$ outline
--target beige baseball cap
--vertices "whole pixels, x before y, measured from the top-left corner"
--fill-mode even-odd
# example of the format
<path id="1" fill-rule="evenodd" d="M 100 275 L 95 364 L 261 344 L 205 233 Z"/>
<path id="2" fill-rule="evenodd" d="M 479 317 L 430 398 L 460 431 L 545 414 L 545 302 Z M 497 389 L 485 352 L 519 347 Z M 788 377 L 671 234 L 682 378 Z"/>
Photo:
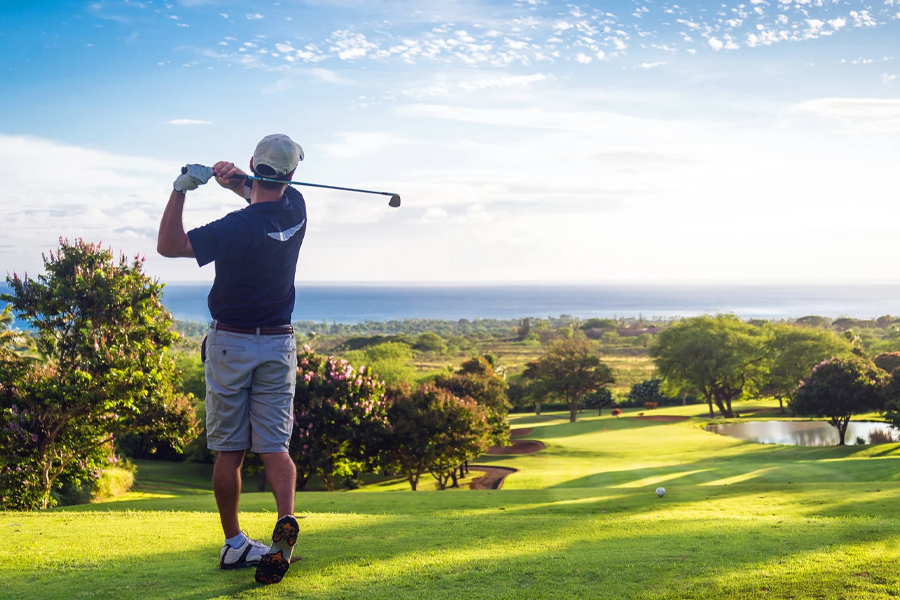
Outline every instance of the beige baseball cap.
<path id="1" fill-rule="evenodd" d="M 253 155 L 253 163 L 254 169 L 260 176 L 278 178 L 285 176 L 296 168 L 299 162 L 304 159 L 304 153 L 302 147 L 285 134 L 273 134 L 265 137 L 258 143 Z"/>

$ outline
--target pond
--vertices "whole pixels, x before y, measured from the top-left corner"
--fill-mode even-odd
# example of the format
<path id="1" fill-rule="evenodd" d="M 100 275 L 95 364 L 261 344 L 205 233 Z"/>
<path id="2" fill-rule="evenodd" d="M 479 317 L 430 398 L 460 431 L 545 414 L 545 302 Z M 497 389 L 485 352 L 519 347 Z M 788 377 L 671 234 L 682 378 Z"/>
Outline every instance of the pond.
<path id="1" fill-rule="evenodd" d="M 706 427 L 707 431 L 757 443 L 808 446 L 836 446 L 839 442 L 838 430 L 825 421 L 756 421 L 755 422 L 724 424 L 711 424 Z M 872 422 L 858 422 L 850 421 L 844 442 L 848 445 L 854 445 L 860 442 L 867 444 L 878 444 L 900 441 L 900 432 L 886 423 Z"/>

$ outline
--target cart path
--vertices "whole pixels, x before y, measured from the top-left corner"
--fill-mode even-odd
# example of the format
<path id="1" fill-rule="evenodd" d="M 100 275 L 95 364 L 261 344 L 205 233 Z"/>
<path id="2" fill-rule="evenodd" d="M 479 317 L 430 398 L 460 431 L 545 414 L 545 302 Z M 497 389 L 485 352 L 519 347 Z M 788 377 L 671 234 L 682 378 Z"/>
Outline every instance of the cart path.
<path id="1" fill-rule="evenodd" d="M 470 490 L 495 490 L 501 488 L 507 476 L 519 470 L 512 468 L 469 465 L 469 471 L 481 471 L 486 474 L 471 481 L 470 486 Z"/>

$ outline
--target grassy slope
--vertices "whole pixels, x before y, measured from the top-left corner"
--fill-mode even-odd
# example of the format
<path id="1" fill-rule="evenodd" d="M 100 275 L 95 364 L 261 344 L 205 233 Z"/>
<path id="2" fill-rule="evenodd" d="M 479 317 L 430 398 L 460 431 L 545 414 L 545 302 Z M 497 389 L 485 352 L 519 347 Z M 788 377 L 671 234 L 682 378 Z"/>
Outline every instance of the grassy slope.
<path id="1" fill-rule="evenodd" d="M 305 512 L 299 549 L 304 559 L 278 587 L 258 588 L 249 572 L 218 573 L 215 560 L 221 537 L 212 496 L 204 489 L 205 472 L 144 473 L 143 490 L 120 501 L 40 514 L 0 514 L 0 528 L 7 543 L 0 547 L 0 577 L 6 598 L 108 597 L 123 598 L 264 598 L 284 596 L 318 598 L 711 598 L 888 598 L 900 596 L 900 443 L 872 448 L 808 449 L 758 446 L 710 434 L 698 428 L 702 418 L 675 424 L 585 415 L 583 422 L 570 425 L 559 415 L 514 417 L 514 427 L 534 427 L 529 438 L 544 440 L 548 449 L 533 456 L 491 457 L 477 461 L 519 467 L 500 492 L 405 492 L 401 483 L 347 493 L 301 493 L 297 509 Z M 264 537 L 273 523 L 273 503 L 269 494 L 246 494 L 242 502 L 244 527 L 254 536 Z M 686 407 L 653 412 L 702 415 L 704 407 Z M 669 492 L 660 500 L 652 491 L 663 484 Z"/>

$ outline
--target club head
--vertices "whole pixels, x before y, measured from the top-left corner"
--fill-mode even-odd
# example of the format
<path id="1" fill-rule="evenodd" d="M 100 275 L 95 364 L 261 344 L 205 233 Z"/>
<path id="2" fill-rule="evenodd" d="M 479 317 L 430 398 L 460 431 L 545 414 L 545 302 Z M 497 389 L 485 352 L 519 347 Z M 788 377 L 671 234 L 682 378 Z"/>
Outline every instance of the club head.
<path id="1" fill-rule="evenodd" d="M 389 201 L 389 206 L 395 208 L 400 206 L 401 204 L 401 200 L 399 195 L 395 194 L 393 195 L 392 195 Z"/>

